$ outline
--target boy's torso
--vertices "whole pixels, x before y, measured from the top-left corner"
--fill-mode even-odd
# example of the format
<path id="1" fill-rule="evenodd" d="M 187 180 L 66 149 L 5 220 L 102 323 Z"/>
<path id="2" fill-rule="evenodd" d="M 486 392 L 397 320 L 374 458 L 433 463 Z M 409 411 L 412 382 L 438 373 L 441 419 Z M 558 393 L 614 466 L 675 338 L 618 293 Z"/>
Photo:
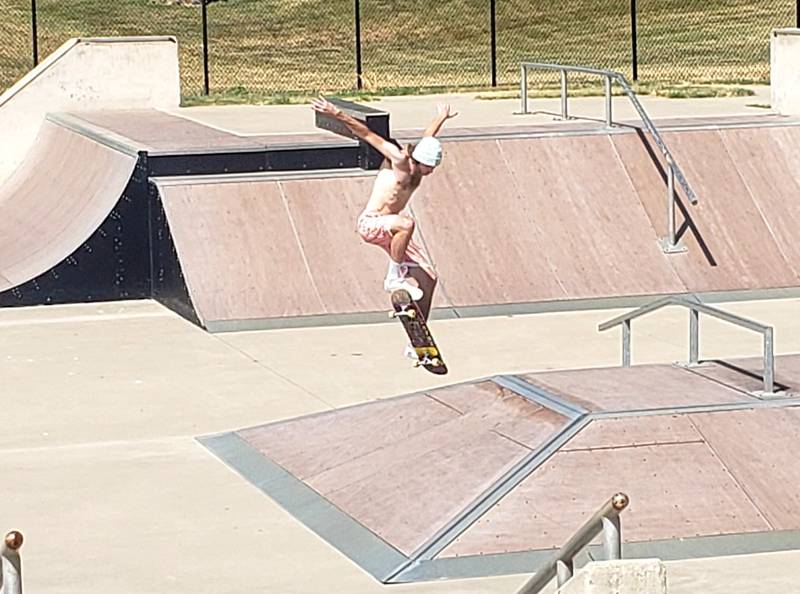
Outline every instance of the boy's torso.
<path id="1" fill-rule="evenodd" d="M 413 193 L 418 188 L 422 176 L 414 176 L 408 172 L 395 169 L 388 161 L 384 161 L 378 173 L 374 183 L 371 195 L 365 210 L 371 212 L 377 212 L 385 215 L 398 214 L 405 208 Z"/>

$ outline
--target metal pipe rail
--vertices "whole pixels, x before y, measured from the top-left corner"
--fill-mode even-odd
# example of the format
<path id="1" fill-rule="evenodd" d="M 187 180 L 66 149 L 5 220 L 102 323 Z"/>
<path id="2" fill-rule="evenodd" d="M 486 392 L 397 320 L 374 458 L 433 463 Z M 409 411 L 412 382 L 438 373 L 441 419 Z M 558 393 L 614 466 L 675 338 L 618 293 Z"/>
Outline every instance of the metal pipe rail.
<path id="1" fill-rule="evenodd" d="M 574 558 L 585 547 L 589 544 L 602 532 L 603 536 L 603 547 L 606 560 L 617 560 L 621 558 L 621 530 L 619 514 L 629 505 L 629 497 L 624 493 L 618 493 L 613 496 L 585 522 L 550 560 L 519 590 L 516 594 L 536 594 L 549 583 L 555 575 L 559 587 L 563 585 L 572 577 L 574 570 Z"/>
<path id="2" fill-rule="evenodd" d="M 673 156 L 624 75 L 615 71 L 574 66 L 544 63 L 521 62 L 521 91 L 522 113 L 528 114 L 528 70 L 547 70 L 560 72 L 561 80 L 561 117 L 568 120 L 568 87 L 567 72 L 575 72 L 605 77 L 605 122 L 608 127 L 613 127 L 612 106 L 612 83 L 617 82 L 633 105 L 647 130 L 664 157 L 667 167 L 667 181 L 668 197 L 667 204 L 668 226 L 668 235 L 660 241 L 662 249 L 665 253 L 685 252 L 686 248 L 680 245 L 676 237 L 675 184 L 676 178 L 691 204 L 696 204 L 698 200 Z"/>
<path id="3" fill-rule="evenodd" d="M 19 550 L 23 542 L 23 537 L 21 533 L 16 531 L 11 531 L 5 537 L 4 541 L 0 546 L 0 594 L 22 594 L 22 582 L 21 561 Z"/>
<path id="4" fill-rule="evenodd" d="M 703 313 L 711 316 L 763 334 L 763 392 L 759 394 L 765 396 L 774 395 L 774 340 L 773 328 L 704 304 L 696 300 L 690 300 L 675 296 L 670 296 L 655 301 L 599 325 L 598 330 L 604 331 L 618 325 L 622 325 L 622 365 L 627 368 L 631 363 L 631 320 L 669 305 L 679 305 L 690 309 L 689 354 L 689 365 L 699 365 L 699 314 Z"/>

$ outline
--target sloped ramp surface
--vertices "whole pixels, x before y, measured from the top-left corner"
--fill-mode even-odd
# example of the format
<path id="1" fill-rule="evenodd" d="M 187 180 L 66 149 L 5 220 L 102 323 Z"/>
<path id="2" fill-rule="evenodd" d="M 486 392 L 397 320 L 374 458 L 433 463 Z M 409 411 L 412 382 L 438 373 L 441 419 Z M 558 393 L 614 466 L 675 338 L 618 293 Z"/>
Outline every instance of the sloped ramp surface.
<path id="1" fill-rule="evenodd" d="M 800 464 L 793 453 L 800 426 L 800 355 L 778 357 L 775 376 L 783 391 L 768 400 L 748 391 L 758 373 L 756 360 L 708 361 L 696 368 L 660 365 L 562 371 L 496 377 L 203 438 L 201 442 L 224 461 L 379 580 L 388 583 L 533 571 L 611 494 L 624 490 L 632 499 L 622 521 L 626 557 L 686 558 L 791 549 L 800 545 Z"/>
<path id="2" fill-rule="evenodd" d="M 79 248 L 105 220 L 122 194 L 133 172 L 137 158 L 113 149 L 52 122 L 45 121 L 31 150 L 22 163 L 0 187 L 0 292 L 14 288 L 48 271 Z"/>
<path id="3" fill-rule="evenodd" d="M 495 312 L 519 305 L 702 292 L 778 289 L 800 287 L 800 252 L 792 238 L 800 224 L 800 210 L 794 197 L 800 189 L 800 128 L 791 126 L 671 131 L 665 135 L 701 200 L 697 206 L 685 205 L 677 220 L 687 253 L 664 254 L 658 242 L 666 233 L 666 185 L 664 167 L 648 140 L 636 132 L 552 137 L 479 139 L 445 142 L 446 164 L 421 185 L 411 205 L 418 224 L 416 237 L 428 253 L 441 279 L 432 305 L 461 315 L 487 308 Z M 382 251 L 365 245 L 354 232 L 355 220 L 369 197 L 373 173 L 311 172 L 282 179 L 274 174 L 243 179 L 227 176 L 159 182 L 161 196 L 191 297 L 199 317 L 209 329 L 270 319 L 278 325 L 299 318 L 357 321 L 357 316 L 375 315 L 388 309 L 381 285 L 387 260 Z"/>

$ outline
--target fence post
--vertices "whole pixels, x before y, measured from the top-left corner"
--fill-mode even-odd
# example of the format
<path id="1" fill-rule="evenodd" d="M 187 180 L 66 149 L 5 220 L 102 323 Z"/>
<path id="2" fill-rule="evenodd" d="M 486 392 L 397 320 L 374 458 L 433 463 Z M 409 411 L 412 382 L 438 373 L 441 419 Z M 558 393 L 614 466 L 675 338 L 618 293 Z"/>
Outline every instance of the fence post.
<path id="1" fill-rule="evenodd" d="M 38 39 L 37 16 L 36 0 L 31 0 L 31 19 L 32 41 L 33 65 L 34 67 L 38 65 Z"/>
<path id="2" fill-rule="evenodd" d="M 209 95 L 209 70 L 208 37 L 207 6 L 210 0 L 202 0 L 202 6 L 201 10 L 202 18 L 202 33 L 203 55 L 204 90 L 204 95 Z"/>
<path id="3" fill-rule="evenodd" d="M 361 36 L 361 25 L 360 4 L 360 0 L 355 0 L 354 8 L 355 22 L 355 41 L 356 63 L 357 85 L 357 89 L 360 90 L 363 88 L 362 71 L 362 59 Z"/>
<path id="4" fill-rule="evenodd" d="M 631 44 L 632 66 L 632 77 L 633 81 L 638 81 L 638 43 L 637 20 L 637 13 L 636 0 L 631 0 Z"/>
<path id="5" fill-rule="evenodd" d="M 491 58 L 491 87 L 497 87 L 497 58 L 496 49 L 497 51 L 496 42 L 496 0 L 490 0 L 490 35 L 491 39 L 490 44 Z"/>

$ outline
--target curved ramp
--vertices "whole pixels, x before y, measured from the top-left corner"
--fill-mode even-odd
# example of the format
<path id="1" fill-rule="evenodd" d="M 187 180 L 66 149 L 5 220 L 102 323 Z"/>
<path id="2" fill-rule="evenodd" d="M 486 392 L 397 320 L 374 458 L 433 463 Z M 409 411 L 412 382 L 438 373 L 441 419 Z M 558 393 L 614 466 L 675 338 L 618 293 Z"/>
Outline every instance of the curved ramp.
<path id="1" fill-rule="evenodd" d="M 97 230 L 115 206 L 133 173 L 137 157 L 120 152 L 49 121 L 45 121 L 31 150 L 21 164 L 0 188 L 0 292 L 13 288 L 39 276 L 69 256 Z"/>

